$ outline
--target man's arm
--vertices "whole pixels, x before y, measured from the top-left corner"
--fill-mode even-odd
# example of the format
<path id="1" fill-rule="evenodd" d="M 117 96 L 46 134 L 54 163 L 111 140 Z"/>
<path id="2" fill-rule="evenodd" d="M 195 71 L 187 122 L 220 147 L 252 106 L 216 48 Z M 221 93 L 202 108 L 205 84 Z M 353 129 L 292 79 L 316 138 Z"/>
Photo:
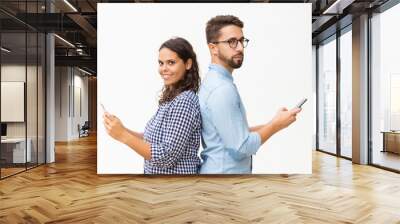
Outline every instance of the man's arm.
<path id="1" fill-rule="evenodd" d="M 226 149 L 233 156 L 238 159 L 255 155 L 260 146 L 261 140 L 260 136 L 255 132 L 250 132 L 246 120 L 245 116 L 242 112 L 239 105 L 240 99 L 236 89 L 232 85 L 226 84 L 219 87 L 213 91 L 207 100 L 207 107 L 210 111 L 213 124 L 222 140 Z"/>
<path id="2" fill-rule="evenodd" d="M 256 132 L 260 135 L 261 139 L 261 144 L 262 144 L 266 141 L 274 134 L 283 129 L 287 127 L 296 120 L 296 116 L 301 110 L 300 108 L 296 108 L 289 111 L 285 108 L 281 108 L 272 120 L 268 123 L 266 125 L 262 125 Z"/>
<path id="3" fill-rule="evenodd" d="M 266 125 L 259 125 L 251 127 L 249 129 L 250 132 L 255 132 L 259 130 L 265 126 Z"/>
<path id="4" fill-rule="evenodd" d="M 297 114 L 302 110 L 298 108 L 289 111 L 285 108 L 280 109 L 271 121 L 264 125 L 255 126 L 256 131 L 250 131 L 251 128 L 246 125 L 244 114 L 242 114 L 238 106 L 238 102 L 239 96 L 235 89 L 231 88 L 228 84 L 215 90 L 208 100 L 208 106 L 211 112 L 212 121 L 224 143 L 227 149 L 233 149 L 232 154 L 237 156 L 237 158 L 254 155 L 262 144 L 266 141 L 274 134 L 294 122 Z"/>

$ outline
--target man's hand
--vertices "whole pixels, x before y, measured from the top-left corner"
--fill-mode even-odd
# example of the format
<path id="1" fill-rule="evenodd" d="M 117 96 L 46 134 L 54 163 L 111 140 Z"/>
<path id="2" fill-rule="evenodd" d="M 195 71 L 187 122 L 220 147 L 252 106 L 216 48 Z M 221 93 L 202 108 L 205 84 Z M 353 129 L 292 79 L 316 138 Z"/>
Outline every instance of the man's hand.
<path id="1" fill-rule="evenodd" d="M 301 110 L 301 108 L 296 108 L 289 110 L 288 110 L 285 108 L 280 108 L 272 120 L 271 123 L 277 131 L 279 131 L 287 127 L 291 124 L 296 120 L 296 116 Z"/>
<path id="2" fill-rule="evenodd" d="M 265 125 L 261 126 L 257 126 L 257 130 L 255 130 L 260 136 L 261 140 L 261 144 L 262 144 L 266 141 L 274 134 L 279 131 L 288 126 L 296 120 L 296 115 L 302 110 L 299 108 L 295 108 L 291 110 L 287 110 L 286 108 L 281 108 L 270 122 Z"/>

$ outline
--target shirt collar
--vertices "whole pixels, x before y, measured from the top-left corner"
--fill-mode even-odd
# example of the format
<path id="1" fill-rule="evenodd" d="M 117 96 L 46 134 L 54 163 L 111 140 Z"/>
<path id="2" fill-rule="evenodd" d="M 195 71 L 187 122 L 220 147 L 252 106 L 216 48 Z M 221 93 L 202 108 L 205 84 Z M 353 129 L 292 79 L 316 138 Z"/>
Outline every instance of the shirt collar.
<path id="1" fill-rule="evenodd" d="M 216 64 L 210 64 L 209 67 L 209 71 L 213 71 L 219 74 L 223 77 L 228 79 L 229 80 L 233 82 L 233 77 L 232 75 L 227 69 L 220 65 Z"/>

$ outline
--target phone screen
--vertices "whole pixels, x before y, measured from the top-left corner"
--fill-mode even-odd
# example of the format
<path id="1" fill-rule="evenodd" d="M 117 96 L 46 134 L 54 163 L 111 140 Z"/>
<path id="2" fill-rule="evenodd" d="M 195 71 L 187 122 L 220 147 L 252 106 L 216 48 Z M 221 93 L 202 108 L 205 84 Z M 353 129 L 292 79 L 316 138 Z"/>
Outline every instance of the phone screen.
<path id="1" fill-rule="evenodd" d="M 303 104 L 307 101 L 307 98 L 305 98 L 301 100 L 296 106 L 296 108 L 301 108 Z"/>
<path id="2" fill-rule="evenodd" d="M 106 113 L 107 111 L 102 103 L 100 103 L 101 107 L 102 107 L 103 113 Z"/>

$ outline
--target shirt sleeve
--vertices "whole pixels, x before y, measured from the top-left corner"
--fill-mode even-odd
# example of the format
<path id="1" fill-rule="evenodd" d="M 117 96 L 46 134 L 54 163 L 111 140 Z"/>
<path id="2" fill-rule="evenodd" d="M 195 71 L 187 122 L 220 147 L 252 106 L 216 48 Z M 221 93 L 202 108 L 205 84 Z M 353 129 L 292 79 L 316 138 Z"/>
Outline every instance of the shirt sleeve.
<path id="1" fill-rule="evenodd" d="M 174 166 L 180 158 L 188 145 L 191 136 L 196 123 L 200 119 L 196 116 L 200 116 L 199 113 L 196 113 L 196 108 L 191 99 L 187 98 L 182 98 L 174 102 L 162 126 L 163 137 L 161 143 L 155 144 L 151 144 L 151 158 L 150 162 L 158 166 L 166 168 Z"/>
<path id="2" fill-rule="evenodd" d="M 252 155 L 255 155 L 261 144 L 261 138 L 257 132 L 250 132 L 245 115 L 240 108 L 240 98 L 238 93 L 234 86 L 228 85 L 227 84 L 217 88 L 212 92 L 207 101 L 207 107 L 210 112 L 212 121 L 228 152 L 235 158 L 239 160 Z"/>

